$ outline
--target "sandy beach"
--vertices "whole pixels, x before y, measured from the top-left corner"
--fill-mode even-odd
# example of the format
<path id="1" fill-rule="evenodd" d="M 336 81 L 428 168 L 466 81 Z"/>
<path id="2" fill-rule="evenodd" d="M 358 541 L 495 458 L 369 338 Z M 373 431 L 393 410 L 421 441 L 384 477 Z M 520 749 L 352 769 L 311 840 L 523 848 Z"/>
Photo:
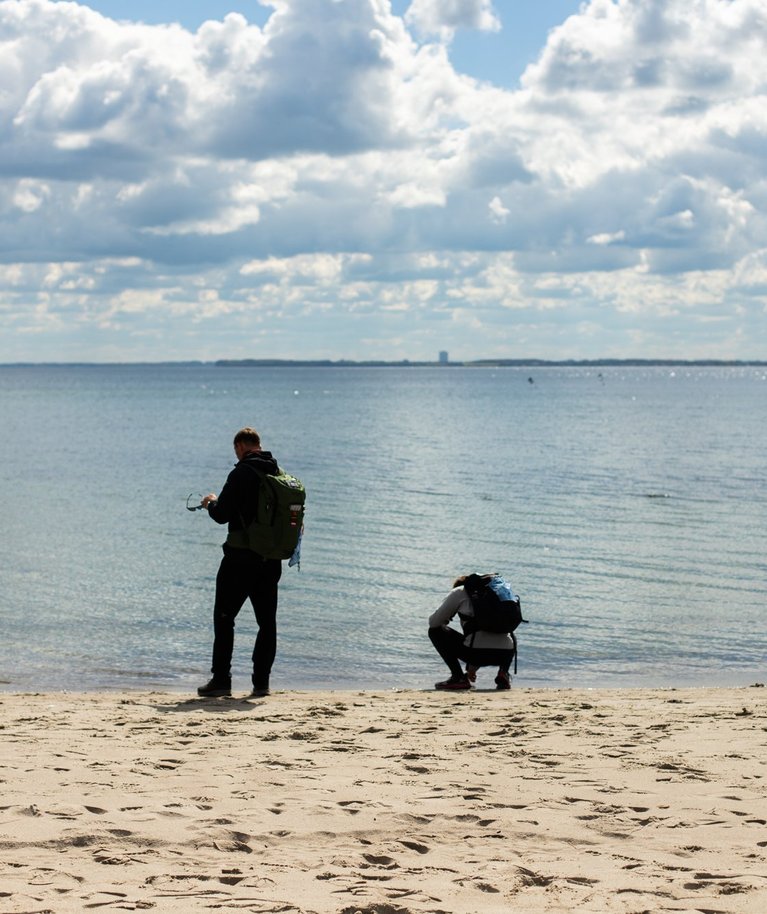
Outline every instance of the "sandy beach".
<path id="1" fill-rule="evenodd" d="M 304 914 L 471 914 L 475 912 L 755 912 L 767 912 L 767 689 L 756 685 L 738 689 L 652 690 L 533 690 L 515 687 L 509 692 L 278 692 L 265 699 L 197 699 L 174 693 L 0 694 L 0 912 L 33 914 L 106 910 L 297 912 Z"/>

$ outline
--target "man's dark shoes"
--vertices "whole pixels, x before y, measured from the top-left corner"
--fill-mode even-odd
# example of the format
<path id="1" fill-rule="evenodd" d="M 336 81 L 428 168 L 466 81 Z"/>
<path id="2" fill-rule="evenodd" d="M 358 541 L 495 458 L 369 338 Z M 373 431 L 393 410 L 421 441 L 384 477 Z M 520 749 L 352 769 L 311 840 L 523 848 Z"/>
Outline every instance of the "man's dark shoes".
<path id="1" fill-rule="evenodd" d="M 453 675 L 448 679 L 444 681 L 435 683 L 435 688 L 439 690 L 467 690 L 471 689 L 471 684 L 467 676 L 463 674 L 459 676 Z"/>
<path id="2" fill-rule="evenodd" d="M 270 694 L 269 683 L 258 683 L 254 682 L 253 685 L 252 690 L 249 697 L 256 698 L 268 696 Z"/>
<path id="3" fill-rule="evenodd" d="M 262 688 L 258 688 L 254 687 L 251 692 L 249 697 L 254 698 L 260 698 L 268 696 L 270 693 L 269 687 Z"/>
<path id="4" fill-rule="evenodd" d="M 507 690 L 511 688 L 510 675 L 506 670 L 499 669 L 497 676 L 495 678 L 496 690 Z"/>
<path id="5" fill-rule="evenodd" d="M 197 692 L 199 697 L 218 697 L 231 696 L 231 681 L 227 681 L 213 678 L 203 686 L 198 687 Z"/>

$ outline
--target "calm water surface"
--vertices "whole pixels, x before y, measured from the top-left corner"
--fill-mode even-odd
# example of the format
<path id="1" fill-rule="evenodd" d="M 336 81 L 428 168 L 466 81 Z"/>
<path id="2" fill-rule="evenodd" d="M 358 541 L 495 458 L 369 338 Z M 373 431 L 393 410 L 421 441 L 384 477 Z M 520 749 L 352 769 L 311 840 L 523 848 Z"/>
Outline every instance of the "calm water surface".
<path id="1" fill-rule="evenodd" d="M 207 676 L 210 654 L 212 597 L 224 531 L 204 515 L 184 510 L 187 494 L 219 490 L 233 462 L 231 439 L 236 428 L 253 423 L 282 465 L 303 479 L 309 494 L 301 572 L 284 567 L 274 688 L 429 687 L 445 671 L 426 638 L 426 620 L 458 573 L 475 570 L 501 570 L 520 592 L 529 624 L 520 631 L 519 685 L 554 686 L 751 684 L 766 678 L 767 378 L 758 368 L 463 369 L 459 368 L 233 368 L 181 366 L 0 366 L 0 480 L 5 497 L 0 557 L 0 688 L 8 690 L 127 688 L 192 689 Z M 235 688 L 247 689 L 255 622 L 248 606 L 239 616 L 234 661 Z"/>

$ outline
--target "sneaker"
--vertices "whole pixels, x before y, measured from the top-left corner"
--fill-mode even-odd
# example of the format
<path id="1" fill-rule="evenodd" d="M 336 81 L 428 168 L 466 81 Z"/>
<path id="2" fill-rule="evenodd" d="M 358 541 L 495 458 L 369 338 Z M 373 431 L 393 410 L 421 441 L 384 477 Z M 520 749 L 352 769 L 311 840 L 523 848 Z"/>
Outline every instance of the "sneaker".
<path id="1" fill-rule="evenodd" d="M 439 690 L 467 690 L 471 688 L 471 684 L 468 678 L 463 674 L 459 676 L 452 675 L 449 679 L 441 682 L 435 683 L 435 688 Z"/>
<path id="2" fill-rule="evenodd" d="M 209 682 L 202 686 L 198 687 L 197 692 L 198 696 L 203 697 L 216 697 L 231 696 L 231 681 L 217 680 L 213 677 Z"/>
<path id="3" fill-rule="evenodd" d="M 499 669 L 498 673 L 495 678 L 496 690 L 507 690 L 511 688 L 510 676 L 507 670 Z"/>
<path id="4" fill-rule="evenodd" d="M 476 682 L 477 672 L 478 668 L 470 665 L 467 665 L 465 673 L 467 679 L 472 683 Z"/>

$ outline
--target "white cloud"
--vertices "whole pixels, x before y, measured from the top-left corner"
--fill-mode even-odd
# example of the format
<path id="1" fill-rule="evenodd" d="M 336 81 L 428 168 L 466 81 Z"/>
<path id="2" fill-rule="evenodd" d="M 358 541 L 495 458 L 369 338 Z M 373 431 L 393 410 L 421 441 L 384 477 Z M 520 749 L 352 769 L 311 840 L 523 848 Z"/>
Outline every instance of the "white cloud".
<path id="1" fill-rule="evenodd" d="M 663 355 L 663 321 L 685 318 L 701 352 L 715 346 L 712 327 L 727 324 L 720 343 L 754 355 L 767 340 L 754 315 L 763 315 L 765 298 L 767 122 L 767 10 L 761 0 L 594 0 L 556 30 L 515 91 L 478 83 L 452 69 L 445 29 L 498 27 L 489 2 L 413 3 L 405 20 L 393 15 L 387 0 L 280 0 L 262 29 L 235 13 L 190 33 L 177 26 L 154 27 L 114 22 L 76 3 L 0 0 L 0 328 L 4 342 L 17 332 L 49 334 L 49 348 L 65 322 L 122 333 L 127 355 L 165 346 L 180 315 L 219 333 L 222 347 L 248 350 L 247 328 L 296 320 L 304 350 L 281 354 L 322 356 L 338 344 L 341 323 L 354 319 L 358 339 L 413 339 L 427 350 L 403 355 L 430 358 L 440 348 L 509 346 L 524 316 L 528 345 L 554 357 L 564 346 L 560 322 L 605 326 L 604 343 L 616 350 L 637 340 Z M 438 323 L 440 330 L 395 325 L 399 317 Z M 196 354 L 194 330 L 184 331 L 186 355 Z M 0 360 L 21 351 L 3 342 Z M 238 334 L 228 333 L 225 322 L 237 319 Z"/>
<path id="2" fill-rule="evenodd" d="M 22 179 L 18 183 L 12 198 L 14 206 L 26 213 L 33 213 L 41 207 L 46 199 L 50 194 L 50 189 L 45 183 L 29 179 Z"/>
<path id="3" fill-rule="evenodd" d="M 499 223 L 505 223 L 510 214 L 510 210 L 504 206 L 499 196 L 495 195 L 488 205 L 492 220 Z"/>
<path id="4" fill-rule="evenodd" d="M 588 243 L 598 245 L 608 245 L 622 241 L 625 237 L 625 232 L 621 230 L 613 232 L 598 233 L 586 239 Z"/>
<path id="5" fill-rule="evenodd" d="M 405 14 L 405 21 L 422 34 L 439 36 L 449 41 L 457 29 L 466 29 L 488 31 L 498 31 L 501 27 L 501 23 L 492 6 L 491 0 L 413 0 Z"/>

